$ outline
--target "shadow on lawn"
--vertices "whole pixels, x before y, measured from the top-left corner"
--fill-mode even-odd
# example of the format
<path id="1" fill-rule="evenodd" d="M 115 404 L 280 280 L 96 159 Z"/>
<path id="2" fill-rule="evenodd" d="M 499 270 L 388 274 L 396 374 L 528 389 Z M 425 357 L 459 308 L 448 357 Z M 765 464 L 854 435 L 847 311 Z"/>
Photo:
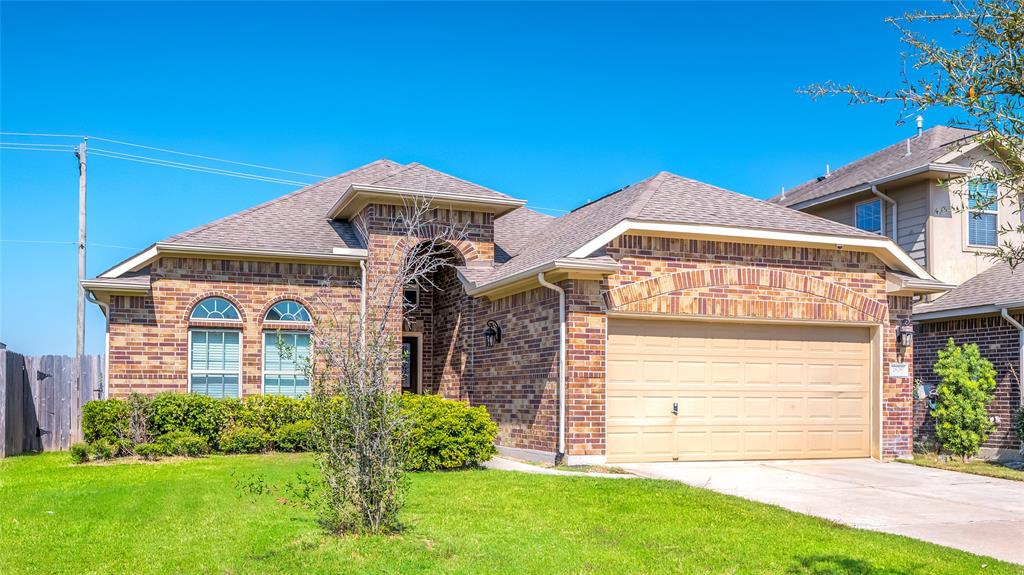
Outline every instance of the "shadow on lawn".
<path id="1" fill-rule="evenodd" d="M 920 565 L 907 568 L 902 567 L 898 570 L 894 569 L 877 567 L 863 560 L 837 555 L 816 555 L 818 556 L 797 557 L 798 564 L 790 568 L 787 572 L 791 575 L 902 575 L 910 573 L 919 573 L 921 569 Z"/>

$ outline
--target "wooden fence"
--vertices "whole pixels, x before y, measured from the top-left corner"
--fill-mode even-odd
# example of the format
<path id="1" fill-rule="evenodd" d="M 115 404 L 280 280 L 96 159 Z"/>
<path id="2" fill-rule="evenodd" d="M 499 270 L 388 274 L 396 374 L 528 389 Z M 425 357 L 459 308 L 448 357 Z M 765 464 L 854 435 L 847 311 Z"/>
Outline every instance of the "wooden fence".
<path id="1" fill-rule="evenodd" d="M 102 355 L 75 357 L 49 355 L 39 356 L 26 356 L 4 349 L 0 350 L 0 458 L 27 452 L 66 450 L 72 444 L 82 440 L 81 425 L 82 406 L 88 401 L 102 397 L 104 392 Z"/>

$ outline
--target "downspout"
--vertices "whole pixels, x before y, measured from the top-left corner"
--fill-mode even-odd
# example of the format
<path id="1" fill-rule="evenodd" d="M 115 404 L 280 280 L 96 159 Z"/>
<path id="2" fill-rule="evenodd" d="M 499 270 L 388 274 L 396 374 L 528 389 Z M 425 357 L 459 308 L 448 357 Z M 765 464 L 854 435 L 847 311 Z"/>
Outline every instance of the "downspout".
<path id="1" fill-rule="evenodd" d="M 558 389 L 559 405 L 558 438 L 558 451 L 556 455 L 556 464 L 561 462 L 565 454 L 566 389 L 565 381 L 566 367 L 566 318 L 565 291 L 560 287 L 545 280 L 544 272 L 538 272 L 537 278 L 540 285 L 555 291 L 559 294 L 559 370 Z"/>
<path id="2" fill-rule="evenodd" d="M 107 394 L 109 376 L 110 323 L 110 310 L 109 305 L 98 300 L 91 290 L 85 290 L 85 296 L 88 301 L 98 306 L 101 310 L 105 317 L 105 331 L 103 377 L 102 388 L 100 391 L 100 395 L 97 399 L 105 399 Z"/>
<path id="3" fill-rule="evenodd" d="M 1020 381 L 1024 374 L 1024 325 L 1012 318 L 1007 308 L 1001 308 L 1000 313 L 1004 320 L 1017 329 L 1019 334 L 1019 342 L 1018 383 L 1024 386 L 1024 381 Z M 1024 393 L 1020 393 L 1020 405 L 1024 408 Z"/>
<path id="4" fill-rule="evenodd" d="M 897 211 L 898 206 L 896 201 L 889 196 L 879 191 L 876 185 L 871 185 L 871 193 L 892 205 L 891 214 L 891 226 L 892 234 L 891 238 L 898 244 Z"/>
<path id="5" fill-rule="evenodd" d="M 359 264 L 361 272 L 360 311 L 360 342 L 363 347 L 365 347 L 366 305 L 367 271 L 366 272 L 365 260 L 359 260 Z"/>

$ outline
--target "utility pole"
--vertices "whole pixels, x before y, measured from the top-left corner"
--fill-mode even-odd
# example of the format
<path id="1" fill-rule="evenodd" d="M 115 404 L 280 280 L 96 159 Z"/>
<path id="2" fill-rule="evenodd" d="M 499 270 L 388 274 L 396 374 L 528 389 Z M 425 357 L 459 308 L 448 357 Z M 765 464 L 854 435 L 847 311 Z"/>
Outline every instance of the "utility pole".
<path id="1" fill-rule="evenodd" d="M 78 213 L 79 217 L 78 232 L 78 271 L 77 294 L 77 313 L 76 354 L 78 358 L 84 355 L 85 337 L 85 292 L 81 282 L 85 279 L 86 253 L 86 204 L 87 160 L 87 136 L 78 147 L 76 154 L 78 161 L 80 175 L 79 180 L 79 206 Z"/>

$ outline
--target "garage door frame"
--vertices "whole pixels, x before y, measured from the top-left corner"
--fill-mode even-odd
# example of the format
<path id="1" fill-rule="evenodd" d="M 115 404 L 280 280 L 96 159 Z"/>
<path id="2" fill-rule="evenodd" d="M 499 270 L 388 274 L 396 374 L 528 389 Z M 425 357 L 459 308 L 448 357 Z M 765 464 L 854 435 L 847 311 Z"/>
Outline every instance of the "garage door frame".
<path id="1" fill-rule="evenodd" d="M 604 345 L 605 367 L 606 371 L 612 321 L 620 319 L 685 322 L 730 323 L 768 325 L 785 325 L 860 328 L 867 328 L 869 332 L 869 400 L 870 458 L 881 460 L 881 450 L 883 427 L 883 422 L 881 413 L 883 376 L 882 369 L 884 353 L 883 346 L 882 325 L 874 322 L 842 321 L 844 322 L 810 320 L 716 317 L 639 313 L 609 312 L 605 324 Z M 607 380 L 604 387 L 604 399 L 607 406 Z M 604 432 L 607 433 L 607 423 Z"/>

